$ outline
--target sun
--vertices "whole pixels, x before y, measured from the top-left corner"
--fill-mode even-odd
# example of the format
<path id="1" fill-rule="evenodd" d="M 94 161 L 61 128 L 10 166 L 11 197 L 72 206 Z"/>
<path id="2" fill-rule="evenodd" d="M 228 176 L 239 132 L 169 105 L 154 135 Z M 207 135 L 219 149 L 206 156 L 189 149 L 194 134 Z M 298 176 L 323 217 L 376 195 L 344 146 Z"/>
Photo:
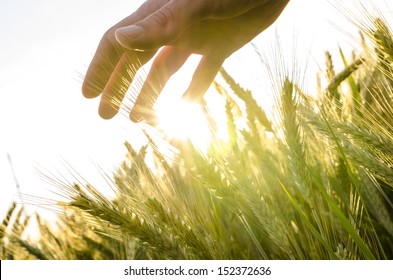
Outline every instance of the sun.
<path id="1" fill-rule="evenodd" d="M 157 128 L 164 132 L 167 137 L 171 139 L 184 140 L 190 140 L 195 147 L 204 153 L 208 149 L 211 139 L 211 133 L 205 116 L 200 105 L 195 103 L 191 103 L 178 98 L 167 98 L 158 104 L 156 109 L 157 119 Z"/>
<path id="2" fill-rule="evenodd" d="M 181 71 L 175 73 L 164 87 L 154 107 L 155 115 L 155 127 L 165 134 L 166 138 L 182 141 L 190 140 L 197 149 L 203 153 L 207 152 L 215 138 L 225 139 L 225 132 L 221 133 L 225 128 L 226 120 L 222 121 L 222 114 L 225 118 L 225 110 L 222 112 L 225 107 L 225 101 L 220 100 L 214 87 L 209 88 L 203 97 L 207 105 L 210 117 L 215 120 L 215 132 L 210 129 L 206 114 L 199 103 L 191 103 L 182 98 L 182 94 L 187 90 L 195 70 L 200 62 L 201 55 L 192 55 L 183 66 Z"/>

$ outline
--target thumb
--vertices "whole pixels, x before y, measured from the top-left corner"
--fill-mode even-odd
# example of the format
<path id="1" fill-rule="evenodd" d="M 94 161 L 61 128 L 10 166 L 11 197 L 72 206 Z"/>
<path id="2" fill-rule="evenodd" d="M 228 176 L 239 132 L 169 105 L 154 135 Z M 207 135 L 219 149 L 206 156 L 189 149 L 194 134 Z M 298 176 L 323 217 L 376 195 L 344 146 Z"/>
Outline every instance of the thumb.
<path id="1" fill-rule="evenodd" d="M 156 49 L 169 43 L 178 37 L 184 30 L 188 26 L 194 21 L 198 19 L 198 14 L 200 14 L 201 6 L 200 1 L 174 0 L 165 3 L 163 6 L 135 24 L 117 29 L 115 34 L 117 40 L 123 47 L 131 49 L 150 50 Z"/>

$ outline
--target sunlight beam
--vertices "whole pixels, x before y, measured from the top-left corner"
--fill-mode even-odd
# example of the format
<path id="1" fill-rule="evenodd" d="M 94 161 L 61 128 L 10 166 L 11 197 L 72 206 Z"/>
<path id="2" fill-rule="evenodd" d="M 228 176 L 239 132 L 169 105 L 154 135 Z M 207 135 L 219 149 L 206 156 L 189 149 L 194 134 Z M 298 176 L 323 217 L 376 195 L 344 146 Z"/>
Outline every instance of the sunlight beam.
<path id="1" fill-rule="evenodd" d="M 211 141 L 211 135 L 207 121 L 200 105 L 188 102 L 184 100 L 174 98 L 170 99 L 169 98 L 157 105 L 157 128 L 164 132 L 169 139 L 185 140 L 189 140 L 202 152 L 206 151 Z"/>

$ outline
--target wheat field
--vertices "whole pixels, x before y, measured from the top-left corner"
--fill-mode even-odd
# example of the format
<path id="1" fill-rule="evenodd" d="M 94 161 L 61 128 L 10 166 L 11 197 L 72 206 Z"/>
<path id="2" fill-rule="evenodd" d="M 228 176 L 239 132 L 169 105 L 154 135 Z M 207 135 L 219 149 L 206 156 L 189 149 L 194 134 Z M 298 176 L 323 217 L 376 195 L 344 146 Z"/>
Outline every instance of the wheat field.
<path id="1" fill-rule="evenodd" d="M 117 172 L 108 177 L 114 196 L 107 196 L 85 182 L 67 183 L 55 178 L 50 178 L 65 201 L 52 202 L 51 208 L 59 215 L 55 226 L 37 216 L 26 216 L 23 207 L 14 203 L 0 227 L 0 259 L 7 259 L 272 259 L 293 260 L 316 259 L 343 259 L 356 260 L 393 259 L 393 31 L 382 18 L 369 16 L 360 24 L 362 49 L 349 57 L 342 52 L 340 58 L 344 68 L 338 71 L 329 52 L 325 52 L 326 68 L 319 75 L 319 86 L 324 82 L 328 87 L 318 87 L 316 96 L 310 96 L 298 83 L 298 79 L 280 67 L 272 72 L 272 86 L 275 90 L 275 107 L 274 118 L 268 117 L 251 92 L 241 87 L 223 68 L 219 74 L 224 82 L 214 84 L 218 94 L 225 98 L 226 125 L 228 140 L 224 141 L 215 136 L 217 124 L 205 104 L 201 104 L 213 136 L 209 148 L 203 154 L 189 141 L 170 142 L 146 132 L 149 142 L 139 150 L 126 143 L 128 152 Z M 33 240 L 25 231 L 33 219 L 37 222 L 39 237 Z M 242 120 L 246 125 L 240 126 L 238 120 Z"/>

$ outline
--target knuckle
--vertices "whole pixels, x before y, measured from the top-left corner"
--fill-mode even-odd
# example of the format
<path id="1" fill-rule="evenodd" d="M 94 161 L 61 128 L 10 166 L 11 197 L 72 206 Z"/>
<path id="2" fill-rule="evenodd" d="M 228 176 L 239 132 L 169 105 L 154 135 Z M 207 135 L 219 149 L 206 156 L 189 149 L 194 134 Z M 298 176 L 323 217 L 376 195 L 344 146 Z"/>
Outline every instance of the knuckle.
<path id="1" fill-rule="evenodd" d="M 175 15 L 171 8 L 164 6 L 154 14 L 153 20 L 154 20 L 156 24 L 160 25 L 163 27 L 167 27 L 171 25 L 175 22 Z"/>
<path id="2" fill-rule="evenodd" d="M 117 30 L 113 27 L 109 29 L 103 34 L 102 40 L 108 41 L 116 39 L 115 38 L 115 30 Z"/>
<path id="3" fill-rule="evenodd" d="M 100 44 L 103 47 L 104 51 L 108 51 L 106 52 L 111 53 L 114 55 L 119 55 L 123 53 L 125 51 L 124 50 L 121 46 L 116 39 L 115 33 L 116 31 L 116 27 L 112 27 L 105 32 L 101 39 Z"/>
<path id="4" fill-rule="evenodd" d="M 115 34 L 115 29 L 111 28 L 110 29 L 106 31 L 102 37 L 101 42 L 101 43 L 106 44 L 111 46 L 115 45 L 116 41 Z"/>

